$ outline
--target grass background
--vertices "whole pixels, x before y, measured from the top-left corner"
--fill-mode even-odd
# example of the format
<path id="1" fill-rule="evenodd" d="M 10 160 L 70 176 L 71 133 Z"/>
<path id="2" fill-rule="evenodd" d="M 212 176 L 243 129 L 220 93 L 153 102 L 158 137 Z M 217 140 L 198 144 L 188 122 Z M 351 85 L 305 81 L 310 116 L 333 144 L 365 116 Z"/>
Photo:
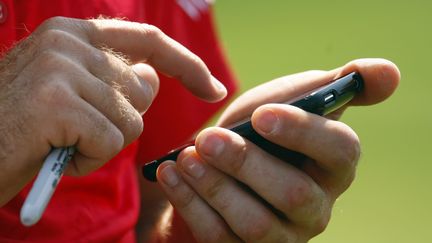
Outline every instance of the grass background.
<path id="1" fill-rule="evenodd" d="M 432 242 L 430 231 L 432 215 L 432 178 L 431 174 L 432 160 L 428 152 L 432 150 L 431 80 L 432 58 L 432 1 L 422 0 L 399 1 L 395 0 L 331 1 L 304 1 L 282 0 L 263 1 L 241 0 L 217 0 L 215 6 L 221 37 L 235 71 L 242 82 L 242 91 L 279 76 L 311 69 L 330 69 L 340 66 L 353 59 L 365 57 L 382 57 L 394 61 L 401 69 L 402 79 L 397 92 L 388 100 L 376 106 L 352 108 L 341 119 L 354 128 L 361 138 L 363 153 L 359 166 L 356 180 L 348 191 L 339 198 L 335 206 L 331 222 L 326 231 L 310 242 L 316 243 L 375 242 L 383 243 L 412 242 Z"/>

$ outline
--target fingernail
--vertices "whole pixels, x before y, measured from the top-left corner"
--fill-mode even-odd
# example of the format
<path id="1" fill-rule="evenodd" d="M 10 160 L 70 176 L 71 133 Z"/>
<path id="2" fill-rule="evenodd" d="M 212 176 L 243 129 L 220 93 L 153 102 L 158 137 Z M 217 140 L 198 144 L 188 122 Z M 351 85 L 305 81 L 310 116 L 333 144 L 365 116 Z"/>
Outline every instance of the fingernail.
<path id="1" fill-rule="evenodd" d="M 199 141 L 200 143 L 200 147 L 204 153 L 208 156 L 216 157 L 220 155 L 223 151 L 225 146 L 223 139 L 218 136 L 219 135 L 213 134 L 207 134 L 203 139 Z"/>
<path id="2" fill-rule="evenodd" d="M 219 93 L 219 94 L 223 94 L 225 96 L 227 94 L 227 90 L 225 86 L 218 80 L 214 77 L 212 75 L 212 80 L 213 84 Z"/>
<path id="3" fill-rule="evenodd" d="M 205 169 L 203 165 L 194 157 L 193 156 L 189 156 L 185 158 L 184 158 L 182 162 L 182 165 L 186 173 L 193 177 L 193 178 L 197 179 L 201 178 L 204 174 L 205 173 Z"/>
<path id="4" fill-rule="evenodd" d="M 279 120 L 278 116 L 271 110 L 267 109 L 260 113 L 256 121 L 256 125 L 258 129 L 265 133 L 269 134 L 273 132 L 278 129 L 279 124 Z"/>
<path id="5" fill-rule="evenodd" d="M 179 182 L 179 176 L 175 168 L 174 169 L 174 165 L 169 165 L 162 169 L 161 174 L 161 178 L 163 183 L 170 187 L 172 187 L 176 186 Z"/>

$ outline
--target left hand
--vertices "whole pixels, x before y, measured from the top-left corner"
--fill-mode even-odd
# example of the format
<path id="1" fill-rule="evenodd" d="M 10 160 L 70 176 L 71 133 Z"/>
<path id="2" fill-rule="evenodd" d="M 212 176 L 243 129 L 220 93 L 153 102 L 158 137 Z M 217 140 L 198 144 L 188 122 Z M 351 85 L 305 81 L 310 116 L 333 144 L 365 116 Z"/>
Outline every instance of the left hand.
<path id="1" fill-rule="evenodd" d="M 266 103 L 283 101 L 288 97 L 295 97 L 353 71 L 359 72 L 365 80 L 365 89 L 349 105 L 369 105 L 382 101 L 392 94 L 400 79 L 399 71 L 393 63 L 380 59 L 364 59 L 351 62 L 340 68 L 330 71 L 313 71 L 288 76 L 266 83 L 251 90 L 240 97 L 224 112 L 218 126 L 227 126 L 252 114 L 252 123 L 257 132 L 269 140 L 285 147 L 305 154 L 309 157 L 302 168 L 297 168 L 270 155 L 237 134 L 225 129 L 216 127 L 203 130 L 196 139 L 196 146 L 185 149 L 180 155 L 176 164 L 171 161 L 164 162 L 159 168 L 157 175 L 160 185 L 173 206 L 181 215 L 196 239 L 200 242 L 305 242 L 325 229 L 328 223 L 333 205 L 337 197 L 348 188 L 354 178 L 356 165 L 360 155 L 360 145 L 358 137 L 350 127 L 333 119 L 338 118 L 346 106 L 326 117 L 320 117 L 288 105 Z"/>

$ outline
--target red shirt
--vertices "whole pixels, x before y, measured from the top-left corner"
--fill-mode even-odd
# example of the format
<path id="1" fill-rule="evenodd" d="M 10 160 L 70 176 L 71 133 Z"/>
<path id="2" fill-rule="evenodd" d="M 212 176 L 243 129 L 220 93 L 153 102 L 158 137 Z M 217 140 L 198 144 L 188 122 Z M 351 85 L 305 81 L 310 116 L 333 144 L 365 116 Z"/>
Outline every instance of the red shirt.
<path id="1" fill-rule="evenodd" d="M 76 178 L 65 176 L 60 183 L 41 220 L 34 226 L 29 228 L 22 226 L 19 220 L 20 209 L 31 185 L 26 186 L 14 199 L 0 209 L 0 242 L 36 241 L 41 242 L 105 242 L 118 241 L 129 242 L 134 241 L 134 228 L 137 221 L 139 206 L 139 196 L 136 163 L 142 163 L 153 159 L 178 146 L 188 139 L 221 107 L 222 103 L 210 104 L 200 101 L 183 88 L 178 82 L 161 76 L 160 91 L 152 106 L 144 116 L 145 129 L 139 140 L 124 150 L 100 169 L 87 176 Z M 125 18 L 130 21 L 145 22 L 161 28 L 164 32 L 184 45 L 203 59 L 214 75 L 226 85 L 231 95 L 235 91 L 234 79 L 226 64 L 214 30 L 210 9 L 206 9 L 206 0 L 94 0 L 76 0 L 72 1 L 62 0 L 51 1 L 41 0 L 0 0 L 0 48 L 7 49 L 16 41 L 25 37 L 47 18 L 54 16 L 64 16 L 78 18 L 94 18 L 100 15 Z M 177 234 L 176 242 L 184 242 L 185 237 L 190 237 L 183 226 L 176 230 Z"/>

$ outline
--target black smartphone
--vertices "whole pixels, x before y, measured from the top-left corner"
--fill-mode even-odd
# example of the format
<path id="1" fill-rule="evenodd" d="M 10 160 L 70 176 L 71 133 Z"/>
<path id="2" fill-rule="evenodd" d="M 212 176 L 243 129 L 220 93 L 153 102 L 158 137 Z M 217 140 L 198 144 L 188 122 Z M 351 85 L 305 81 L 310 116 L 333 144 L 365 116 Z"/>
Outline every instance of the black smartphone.
<path id="1" fill-rule="evenodd" d="M 308 112 L 320 115 L 325 115 L 341 107 L 352 99 L 355 95 L 363 89 L 363 80 L 359 73 L 353 72 L 329 83 L 292 102 L 284 102 L 287 104 L 298 107 Z M 267 140 L 256 132 L 253 128 L 250 120 L 248 119 L 227 128 L 234 132 L 235 132 L 274 156 L 290 163 L 296 166 L 301 166 L 301 162 L 305 159 L 306 156 L 298 152 L 292 151 L 273 143 Z M 171 160 L 176 161 L 177 157 L 182 150 L 187 147 L 193 145 L 193 142 L 182 146 L 170 152 L 162 158 L 157 159 L 145 164 L 142 169 L 142 172 L 145 178 L 151 181 L 156 181 L 156 170 L 161 163 L 167 160 Z"/>

